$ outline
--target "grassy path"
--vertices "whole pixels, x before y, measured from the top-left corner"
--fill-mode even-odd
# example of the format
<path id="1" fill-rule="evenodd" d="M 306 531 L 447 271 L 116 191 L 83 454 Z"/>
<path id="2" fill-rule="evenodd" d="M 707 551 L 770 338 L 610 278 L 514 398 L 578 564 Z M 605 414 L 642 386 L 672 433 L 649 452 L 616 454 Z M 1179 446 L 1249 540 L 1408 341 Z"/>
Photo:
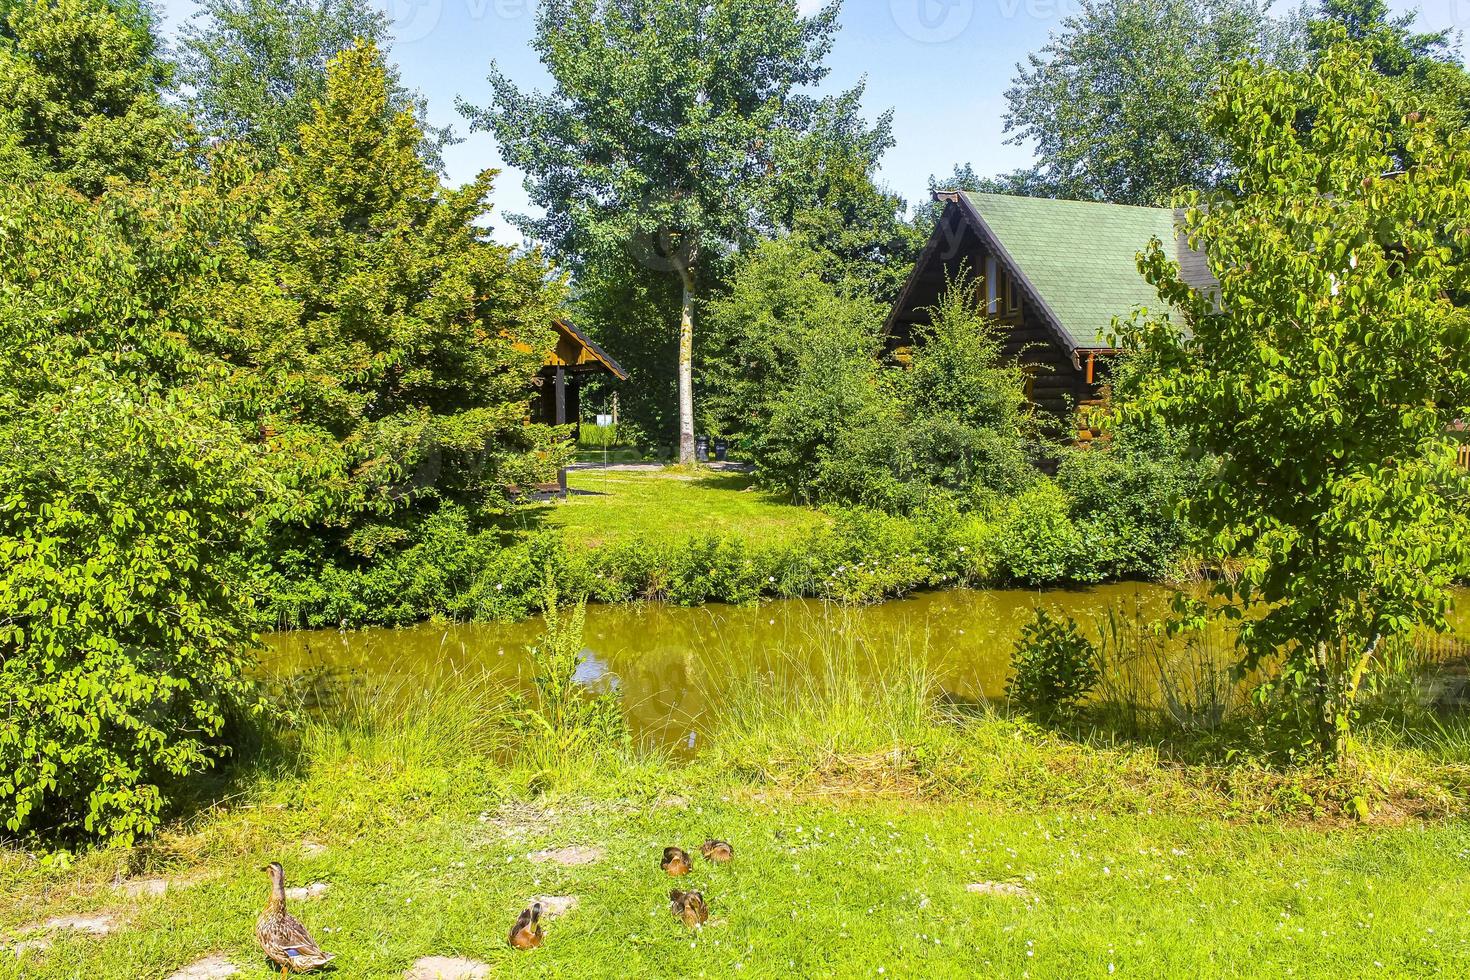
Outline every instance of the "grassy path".
<path id="1" fill-rule="evenodd" d="M 107 882 L 104 858 L 84 872 L 44 873 L 13 857 L 0 872 L 10 898 L 0 908 L 0 929 L 71 912 L 114 912 L 120 927 L 102 938 L 54 932 L 50 949 L 0 961 L 0 975 L 51 978 L 158 978 L 210 954 L 223 954 L 247 976 L 268 976 L 249 931 L 266 888 L 259 866 L 273 857 L 285 862 L 293 884 L 326 883 L 320 898 L 296 903 L 296 912 L 339 957 L 336 977 L 399 977 L 419 956 L 462 956 L 489 964 L 492 976 L 888 976 L 909 977 L 1425 976 L 1470 974 L 1470 832 L 1464 824 L 1336 831 L 1244 826 L 1159 815 L 1136 817 L 1069 812 L 1018 813 L 959 804 L 770 800 L 742 793 L 632 802 L 570 798 L 449 813 L 326 840 L 309 854 L 290 814 L 231 814 L 195 853 L 174 849 L 168 877 L 193 883 L 156 896 L 128 897 Z M 694 846 L 709 835 L 729 837 L 738 849 L 735 863 L 723 869 L 698 860 L 689 881 L 706 893 L 714 921 L 695 935 L 676 923 L 666 908 L 670 881 L 657 868 L 664 844 Z M 520 907 L 535 896 L 577 897 L 578 907 L 548 923 L 545 947 L 525 954 L 507 949 L 504 936 Z M 530 852 L 573 845 L 600 850 L 596 862 L 568 867 L 528 860 Z M 979 894 L 966 886 L 1003 882 L 1024 889 L 1022 896 Z"/>

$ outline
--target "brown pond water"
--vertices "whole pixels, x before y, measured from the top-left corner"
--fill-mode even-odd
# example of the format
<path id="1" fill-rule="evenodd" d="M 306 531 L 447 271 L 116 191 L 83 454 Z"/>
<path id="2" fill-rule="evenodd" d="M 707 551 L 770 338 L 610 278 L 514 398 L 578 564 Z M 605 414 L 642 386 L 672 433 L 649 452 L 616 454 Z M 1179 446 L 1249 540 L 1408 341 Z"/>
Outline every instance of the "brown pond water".
<path id="1" fill-rule="evenodd" d="M 817 667 L 836 650 L 845 651 L 857 669 L 875 677 L 908 658 L 920 658 L 936 672 L 950 697 L 971 701 L 1002 696 L 1015 640 L 1039 604 L 1091 626 L 1111 608 L 1150 619 L 1166 612 L 1170 592 L 1161 586 L 1129 583 L 1075 590 L 1039 592 L 1018 590 L 932 592 L 867 607 L 845 607 L 812 600 L 785 600 L 749 607 L 715 605 L 690 609 L 655 604 L 588 607 L 580 679 L 594 687 L 619 691 L 635 735 L 680 748 L 693 748 L 697 732 L 709 730 L 709 703 L 729 678 L 746 678 L 758 673 Z M 348 683 L 377 676 L 431 680 L 453 673 L 482 673 L 528 689 L 533 675 L 527 649 L 542 633 L 539 618 L 512 624 L 425 624 L 403 630 L 309 631 L 268 635 L 261 665 L 267 676 L 288 677 L 309 671 L 324 672 Z"/>
<path id="2" fill-rule="evenodd" d="M 1155 584 L 1123 583 L 1064 591 L 960 590 L 924 593 L 874 606 L 845 607 L 813 600 L 786 600 L 748 607 L 716 605 L 690 609 L 655 604 L 588 607 L 579 679 L 594 689 L 618 691 L 635 735 L 686 752 L 713 729 L 711 710 L 722 689 L 761 674 L 817 671 L 837 658 L 876 682 L 890 669 L 918 658 L 932 669 L 949 698 L 971 702 L 1002 697 L 1016 638 L 1038 605 L 1073 617 L 1095 638 L 1113 609 L 1121 622 L 1140 624 L 1165 615 L 1171 591 Z M 483 675 L 529 691 L 533 674 L 527 650 L 542 634 L 540 619 L 511 624 L 425 624 L 404 630 L 308 631 L 268 635 L 261 665 L 266 676 L 285 679 L 312 672 L 348 686 L 377 678 L 428 685 L 449 675 Z M 1165 706 L 1167 698 L 1198 705 L 1201 692 L 1214 684 L 1208 704 L 1217 704 L 1229 645 L 1217 637 L 1190 650 L 1171 649 L 1167 669 L 1146 655 L 1119 672 L 1130 698 Z M 1468 595 L 1462 594 L 1455 625 L 1463 635 Z M 1446 640 L 1460 656 L 1467 648 L 1464 640 Z"/>

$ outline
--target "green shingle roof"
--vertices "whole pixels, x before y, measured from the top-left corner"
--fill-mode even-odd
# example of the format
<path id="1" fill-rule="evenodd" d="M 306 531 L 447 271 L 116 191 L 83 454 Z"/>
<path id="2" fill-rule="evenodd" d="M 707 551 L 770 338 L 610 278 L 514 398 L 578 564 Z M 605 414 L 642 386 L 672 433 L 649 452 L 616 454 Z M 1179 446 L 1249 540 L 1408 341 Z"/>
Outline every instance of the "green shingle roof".
<path id="1" fill-rule="evenodd" d="M 965 192 L 964 196 L 1019 272 L 1031 286 L 1079 348 L 1109 347 L 1108 336 L 1114 316 L 1127 318 L 1140 306 L 1159 307 L 1162 301 L 1137 270 L 1136 257 L 1155 236 L 1165 243 L 1171 256 L 1180 259 L 1174 210 Z"/>

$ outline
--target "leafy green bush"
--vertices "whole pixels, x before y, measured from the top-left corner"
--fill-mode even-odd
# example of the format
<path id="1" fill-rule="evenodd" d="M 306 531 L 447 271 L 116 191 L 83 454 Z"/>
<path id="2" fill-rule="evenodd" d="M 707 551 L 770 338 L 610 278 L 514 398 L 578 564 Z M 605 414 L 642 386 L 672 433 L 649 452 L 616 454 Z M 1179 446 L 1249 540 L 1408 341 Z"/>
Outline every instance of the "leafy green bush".
<path id="1" fill-rule="evenodd" d="M 1095 581 L 1100 579 L 1094 544 L 1072 520 L 1070 502 L 1060 488 L 1050 481 L 1040 481 L 1026 491 L 996 507 L 992 515 L 993 523 L 986 537 L 986 547 L 995 557 L 1000 579 L 1034 586 Z"/>
<path id="2" fill-rule="evenodd" d="M 1160 367 L 1135 354 L 1119 357 L 1112 367 L 1113 398 L 1103 421 L 1110 438 L 1063 453 L 1056 476 L 1057 484 L 1069 498 L 1072 518 L 1092 545 L 1100 574 L 1109 577 L 1139 576 L 1157 578 L 1167 576 L 1196 534 L 1184 511 L 1183 502 L 1203 491 L 1214 463 L 1192 451 L 1181 431 L 1131 418 L 1128 410 L 1142 386 Z"/>
<path id="3" fill-rule="evenodd" d="M 888 404 L 878 365 L 883 308 L 866 296 L 835 288 L 824 280 L 822 256 L 799 237 L 765 242 L 742 256 L 727 292 L 711 301 L 705 325 L 710 337 L 704 410 L 708 428 L 739 441 L 743 451 L 755 464 L 760 482 L 802 500 L 858 499 L 822 486 L 822 472 L 827 460 L 844 458 L 833 446 L 843 431 L 872 423 Z"/>
<path id="4" fill-rule="evenodd" d="M 875 602 L 927 588 L 1022 583 L 1041 586 L 1090 581 L 1098 575 L 1084 538 L 1067 516 L 1065 498 L 1049 483 L 1044 483 L 990 514 L 966 513 L 953 504 L 934 504 L 909 517 L 858 506 L 831 510 L 832 524 L 787 545 L 756 547 L 737 535 L 655 540 L 641 537 L 589 549 L 568 545 L 557 532 L 540 532 L 509 543 L 499 531 L 475 531 L 466 512 L 448 507 L 418 530 L 409 546 L 352 569 L 330 564 L 318 575 L 309 561 L 293 564 L 297 578 L 276 567 L 263 592 L 267 620 L 283 627 L 403 625 L 430 617 L 509 621 L 536 613 L 547 575 L 560 591 L 605 603 L 661 601 L 690 607 L 710 602 L 749 603 L 770 598 L 813 597 L 848 603 Z"/>
<path id="5" fill-rule="evenodd" d="M 1037 608 L 1033 621 L 1024 627 L 1012 659 L 1013 675 L 1007 686 L 1007 695 L 1012 701 L 1037 718 L 1047 721 L 1072 714 L 1101 679 L 1097 650 L 1071 618 L 1054 619 L 1044 608 Z"/>
<path id="6" fill-rule="evenodd" d="M 45 392 L 22 404 L 11 387 L 0 402 L 0 693 L 0 820 L 10 832 L 40 831 L 126 842 L 157 827 L 173 781 L 214 765 L 227 751 L 218 738 L 229 717 L 248 703 L 252 610 L 240 586 L 241 515 L 254 504 L 259 488 L 251 458 L 231 432 L 186 398 L 149 393 L 96 373 L 70 376 L 68 390 Z"/>

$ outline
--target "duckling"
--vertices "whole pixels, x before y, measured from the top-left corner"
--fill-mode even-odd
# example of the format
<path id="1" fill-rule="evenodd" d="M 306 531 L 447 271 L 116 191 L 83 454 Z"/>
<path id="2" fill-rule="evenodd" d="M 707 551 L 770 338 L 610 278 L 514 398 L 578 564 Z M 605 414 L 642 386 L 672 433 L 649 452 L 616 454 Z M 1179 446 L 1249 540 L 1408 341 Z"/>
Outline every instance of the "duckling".
<path id="1" fill-rule="evenodd" d="M 706 859 L 716 863 L 724 864 L 733 861 L 733 848 L 731 844 L 725 841 L 711 839 L 705 841 L 701 848 L 701 853 Z"/>
<path id="2" fill-rule="evenodd" d="M 690 873 L 692 866 L 689 854 L 681 848 L 676 846 L 665 847 L 661 868 L 670 876 L 684 876 Z"/>
<path id="3" fill-rule="evenodd" d="M 520 914 L 508 937 L 508 943 L 516 949 L 527 950 L 541 946 L 543 941 L 543 931 L 539 921 L 542 910 L 541 904 L 537 902 Z"/>
<path id="4" fill-rule="evenodd" d="M 283 979 L 290 973 L 306 973 L 320 968 L 333 960 L 335 955 L 323 952 L 300 922 L 285 910 L 285 871 L 280 863 L 273 862 L 261 870 L 267 871 L 271 877 L 272 887 L 270 900 L 256 922 L 256 936 L 266 956 L 280 967 Z"/>
<path id="5" fill-rule="evenodd" d="M 675 917 L 681 920 L 687 928 L 696 928 L 702 926 L 709 918 L 708 907 L 701 893 L 697 891 L 687 891 L 674 890 L 670 892 L 671 910 Z"/>

